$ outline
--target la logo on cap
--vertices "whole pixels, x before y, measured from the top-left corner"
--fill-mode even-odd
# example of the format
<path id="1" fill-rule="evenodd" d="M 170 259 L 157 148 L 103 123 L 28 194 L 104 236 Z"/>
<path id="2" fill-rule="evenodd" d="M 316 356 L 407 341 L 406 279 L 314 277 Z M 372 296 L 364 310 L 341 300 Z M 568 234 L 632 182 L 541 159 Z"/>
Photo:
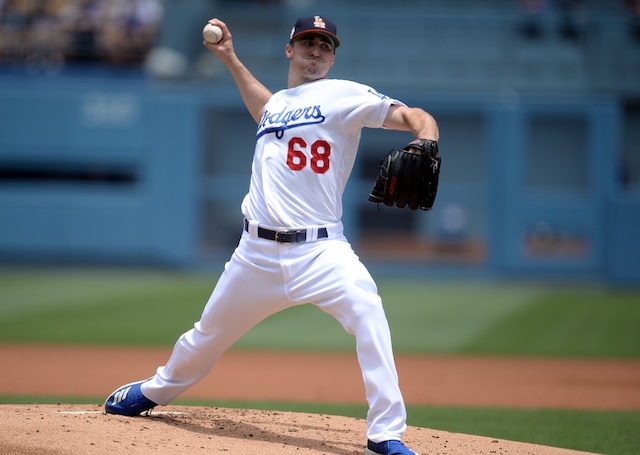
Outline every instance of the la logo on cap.
<path id="1" fill-rule="evenodd" d="M 319 28 L 326 29 L 326 25 L 322 17 L 318 16 L 314 16 L 314 21 L 313 23 L 314 27 Z"/>

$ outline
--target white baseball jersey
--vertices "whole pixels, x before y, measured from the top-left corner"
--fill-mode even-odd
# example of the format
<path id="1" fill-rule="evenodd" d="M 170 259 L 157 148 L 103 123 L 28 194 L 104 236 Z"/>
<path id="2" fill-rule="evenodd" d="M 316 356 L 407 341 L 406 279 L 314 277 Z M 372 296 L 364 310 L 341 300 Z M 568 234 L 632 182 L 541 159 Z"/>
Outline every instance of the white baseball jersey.
<path id="1" fill-rule="evenodd" d="M 362 127 L 381 128 L 391 104 L 404 105 L 400 101 L 392 99 L 365 85 L 349 81 L 324 79 L 280 91 L 273 95 L 265 107 L 264 113 L 258 128 L 250 189 L 242 205 L 243 214 L 249 219 L 258 221 L 262 225 L 280 227 L 298 227 L 314 225 L 326 225 L 339 222 L 342 216 L 342 195 L 355 161 Z"/>

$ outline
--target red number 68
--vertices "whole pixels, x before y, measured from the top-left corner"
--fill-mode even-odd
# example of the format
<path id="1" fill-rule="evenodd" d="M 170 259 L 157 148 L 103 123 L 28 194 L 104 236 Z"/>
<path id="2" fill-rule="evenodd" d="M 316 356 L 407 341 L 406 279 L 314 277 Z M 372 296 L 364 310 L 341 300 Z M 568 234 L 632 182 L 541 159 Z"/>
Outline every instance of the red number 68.
<path id="1" fill-rule="evenodd" d="M 319 174 L 323 174 L 329 170 L 330 164 L 329 158 L 331 153 L 331 148 L 329 142 L 322 140 L 318 140 L 311 144 L 310 153 L 311 156 L 310 167 L 313 171 Z M 291 170 L 299 171 L 306 167 L 307 163 L 307 157 L 306 153 L 307 148 L 307 144 L 305 140 L 299 137 L 294 137 L 288 142 L 287 165 Z"/>

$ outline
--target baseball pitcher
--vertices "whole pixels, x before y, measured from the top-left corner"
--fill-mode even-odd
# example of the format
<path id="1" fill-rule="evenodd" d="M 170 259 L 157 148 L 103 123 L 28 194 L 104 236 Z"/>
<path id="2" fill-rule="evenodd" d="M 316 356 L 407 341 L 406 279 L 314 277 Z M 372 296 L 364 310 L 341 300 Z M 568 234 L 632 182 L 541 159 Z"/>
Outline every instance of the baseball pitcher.
<path id="1" fill-rule="evenodd" d="M 416 455 L 400 441 L 406 429 L 406 413 L 393 356 L 389 326 L 375 282 L 344 236 L 342 221 L 342 195 L 354 164 L 362 128 L 383 128 L 406 131 L 413 136 L 407 145 L 383 158 L 369 200 L 400 208 L 429 210 L 434 202 L 440 168 L 438 127 L 433 117 L 420 108 L 412 108 L 369 87 L 355 82 L 327 78 L 340 44 L 335 24 L 323 16 L 300 17 L 290 32 L 284 53 L 289 65 L 287 88 L 273 94 L 258 81 L 239 60 L 234 50 L 231 32 L 224 22 L 214 18 L 208 22 L 222 30 L 220 41 L 203 43 L 229 68 L 247 108 L 257 124 L 255 149 L 248 192 L 242 203 L 243 222 L 241 239 L 194 327 L 179 337 L 169 359 L 151 378 L 119 387 L 105 402 L 106 413 L 136 416 L 148 412 L 157 405 L 166 405 L 207 375 L 219 359 L 241 336 L 270 315 L 296 305 L 312 303 L 334 317 L 348 333 L 355 336 L 357 356 L 362 372 L 368 405 L 366 455 Z"/>

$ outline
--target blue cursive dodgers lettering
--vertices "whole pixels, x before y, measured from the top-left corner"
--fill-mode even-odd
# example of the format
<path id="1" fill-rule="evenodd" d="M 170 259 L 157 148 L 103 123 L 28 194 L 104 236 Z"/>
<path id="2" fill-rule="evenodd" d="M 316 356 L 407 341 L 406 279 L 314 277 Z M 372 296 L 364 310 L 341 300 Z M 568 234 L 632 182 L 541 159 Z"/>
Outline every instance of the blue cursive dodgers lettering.
<path id="1" fill-rule="evenodd" d="M 274 113 L 267 110 L 266 109 L 258 126 L 257 139 L 266 134 L 274 133 L 278 139 L 282 138 L 285 130 L 307 125 L 323 123 L 325 118 L 321 111 L 321 107 L 318 105 L 292 109 L 285 106 L 280 112 Z"/>

